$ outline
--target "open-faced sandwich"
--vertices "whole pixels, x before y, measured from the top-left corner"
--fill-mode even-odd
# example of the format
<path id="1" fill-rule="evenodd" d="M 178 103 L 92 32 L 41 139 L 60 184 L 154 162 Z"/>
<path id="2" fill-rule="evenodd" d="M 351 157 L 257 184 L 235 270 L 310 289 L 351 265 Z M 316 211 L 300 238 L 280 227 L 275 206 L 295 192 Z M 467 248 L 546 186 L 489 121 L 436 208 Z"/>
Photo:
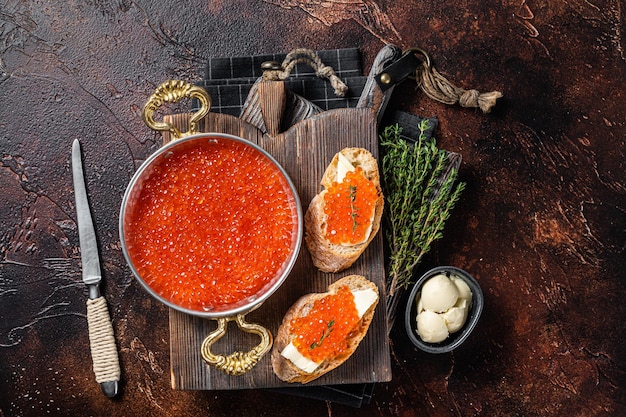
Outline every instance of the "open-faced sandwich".
<path id="1" fill-rule="evenodd" d="M 345 148 L 336 154 L 323 175 L 321 183 L 325 189 L 315 196 L 311 202 L 305 215 L 305 241 L 313 260 L 315 266 L 324 272 L 338 272 L 351 266 L 360 256 L 374 237 L 379 229 L 383 210 L 384 200 L 380 184 L 380 179 L 377 162 L 370 152 L 362 148 Z"/>
<path id="2" fill-rule="evenodd" d="M 326 293 L 313 293 L 302 296 L 290 308 L 285 315 L 276 336 L 271 355 L 271 360 L 274 372 L 282 381 L 307 383 L 336 368 L 347 360 L 357 348 L 360 342 L 366 335 L 379 299 L 378 287 L 361 275 L 349 275 L 330 285 Z"/>

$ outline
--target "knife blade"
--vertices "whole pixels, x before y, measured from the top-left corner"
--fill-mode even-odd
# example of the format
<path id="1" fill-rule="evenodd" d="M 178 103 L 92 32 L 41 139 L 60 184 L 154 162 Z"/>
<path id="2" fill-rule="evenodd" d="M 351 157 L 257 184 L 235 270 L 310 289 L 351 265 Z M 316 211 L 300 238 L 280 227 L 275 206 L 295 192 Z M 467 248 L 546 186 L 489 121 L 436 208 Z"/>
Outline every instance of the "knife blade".
<path id="1" fill-rule="evenodd" d="M 120 372 L 119 359 L 111 321 L 105 298 L 100 293 L 99 285 L 102 278 L 100 264 L 97 240 L 89 206 L 83 170 L 80 142 L 77 138 L 72 144 L 72 168 L 81 256 L 83 282 L 89 287 L 89 298 L 87 302 L 87 316 L 93 368 L 97 382 L 100 383 L 103 393 L 109 397 L 117 395 L 119 388 Z"/>

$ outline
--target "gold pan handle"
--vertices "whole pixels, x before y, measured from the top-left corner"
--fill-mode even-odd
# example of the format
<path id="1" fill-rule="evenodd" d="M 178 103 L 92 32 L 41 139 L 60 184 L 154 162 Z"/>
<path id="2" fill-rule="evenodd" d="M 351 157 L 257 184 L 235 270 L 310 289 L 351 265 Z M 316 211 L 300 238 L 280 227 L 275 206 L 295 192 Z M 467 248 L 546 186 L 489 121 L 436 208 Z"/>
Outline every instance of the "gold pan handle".
<path id="1" fill-rule="evenodd" d="M 149 98 L 143 109 L 142 117 L 147 126 L 156 131 L 169 131 L 175 140 L 187 136 L 198 133 L 197 124 L 202 118 L 208 114 L 211 106 L 211 99 L 208 93 L 202 88 L 180 80 L 168 80 L 157 87 L 155 91 Z M 183 98 L 195 98 L 199 100 L 200 104 L 200 109 L 192 115 L 189 121 L 189 127 L 187 132 L 182 132 L 174 126 L 168 123 L 154 121 L 154 114 L 159 108 L 166 103 L 175 103 Z"/>
<path id="2" fill-rule="evenodd" d="M 257 324 L 245 322 L 245 314 L 238 314 L 234 320 L 240 329 L 246 332 L 258 335 L 261 339 L 260 343 L 248 352 L 236 351 L 227 356 L 223 355 L 216 355 L 211 352 L 211 346 L 225 334 L 228 321 L 233 320 L 233 317 L 217 319 L 218 323 L 218 328 L 207 336 L 203 342 L 201 348 L 201 354 L 206 363 L 229 375 L 243 375 L 252 369 L 263 356 L 270 350 L 272 343 L 272 335 L 267 329 Z"/>

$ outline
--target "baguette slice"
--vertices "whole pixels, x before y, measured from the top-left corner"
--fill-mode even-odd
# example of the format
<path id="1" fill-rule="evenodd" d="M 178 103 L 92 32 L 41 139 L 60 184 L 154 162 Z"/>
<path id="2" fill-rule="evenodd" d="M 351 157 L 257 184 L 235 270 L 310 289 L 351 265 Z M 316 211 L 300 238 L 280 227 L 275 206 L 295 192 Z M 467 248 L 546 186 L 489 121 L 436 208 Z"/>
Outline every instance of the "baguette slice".
<path id="1" fill-rule="evenodd" d="M 354 167 L 361 167 L 366 178 L 374 184 L 378 192 L 379 197 L 375 205 L 375 211 L 370 233 L 367 239 L 360 244 L 347 246 L 331 243 L 326 237 L 327 216 L 324 212 L 324 197 L 328 190 L 336 180 L 338 168 L 338 155 L 336 154 L 322 177 L 321 184 L 325 189 L 313 198 L 305 215 L 305 242 L 310 253 L 315 266 L 323 272 L 337 272 L 347 269 L 360 257 L 379 230 L 383 211 L 384 199 L 381 187 L 377 161 L 370 152 L 362 148 L 345 148 L 339 152 L 347 158 Z"/>
<path id="2" fill-rule="evenodd" d="M 291 306 L 285 315 L 276 335 L 271 355 L 271 361 L 274 372 L 281 380 L 292 383 L 297 382 L 304 384 L 316 379 L 341 365 L 352 355 L 367 332 L 379 300 L 379 293 L 376 285 L 361 275 L 349 275 L 330 285 L 326 293 L 313 293 L 302 296 Z M 308 373 L 299 368 L 288 359 L 280 354 L 294 336 L 290 330 L 290 323 L 293 318 L 305 316 L 312 310 L 314 302 L 338 291 L 342 286 L 348 286 L 351 291 L 370 289 L 374 291 L 377 296 L 376 300 L 364 313 L 349 337 L 347 350 L 339 356 L 323 361 L 313 372 Z"/>

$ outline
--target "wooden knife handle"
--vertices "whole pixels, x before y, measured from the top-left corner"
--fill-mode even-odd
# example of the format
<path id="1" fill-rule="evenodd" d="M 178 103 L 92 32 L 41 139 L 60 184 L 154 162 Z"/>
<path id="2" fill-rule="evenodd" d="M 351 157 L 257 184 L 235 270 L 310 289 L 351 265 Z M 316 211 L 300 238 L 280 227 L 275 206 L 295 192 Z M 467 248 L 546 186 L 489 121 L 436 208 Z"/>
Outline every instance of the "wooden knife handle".
<path id="1" fill-rule="evenodd" d="M 107 306 L 106 300 L 102 297 L 87 300 L 87 317 L 89 332 L 90 345 L 94 371 L 97 382 L 101 384 L 104 392 L 109 396 L 114 396 L 117 392 L 117 385 L 112 386 L 111 381 L 119 381 L 121 372 L 119 363 L 119 359 L 111 320 Z"/>

